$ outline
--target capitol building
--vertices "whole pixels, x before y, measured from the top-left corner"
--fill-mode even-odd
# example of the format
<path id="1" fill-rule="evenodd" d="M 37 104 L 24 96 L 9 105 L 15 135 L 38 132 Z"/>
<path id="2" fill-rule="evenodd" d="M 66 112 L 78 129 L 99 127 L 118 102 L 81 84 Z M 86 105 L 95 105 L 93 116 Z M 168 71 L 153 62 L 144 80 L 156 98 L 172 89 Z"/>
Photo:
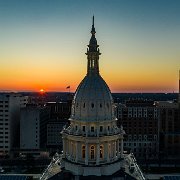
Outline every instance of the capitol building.
<path id="1" fill-rule="evenodd" d="M 145 179 L 133 155 L 134 154 L 124 154 L 123 149 L 123 136 L 125 133 L 122 126 L 121 128 L 117 127 L 117 119 L 114 114 L 115 108 L 111 92 L 108 86 L 101 76 L 99 70 L 99 58 L 101 54 L 99 48 L 95 35 L 96 33 L 94 23 L 94 16 L 91 31 L 91 36 L 86 54 L 87 56 L 87 74 L 79 85 L 75 93 L 72 104 L 71 115 L 69 119 L 70 125 L 62 130 L 63 149 L 62 154 L 57 154 L 43 174 L 41 179 L 91 179 L 92 177 L 96 179 L 100 178 L 107 179 Z"/>

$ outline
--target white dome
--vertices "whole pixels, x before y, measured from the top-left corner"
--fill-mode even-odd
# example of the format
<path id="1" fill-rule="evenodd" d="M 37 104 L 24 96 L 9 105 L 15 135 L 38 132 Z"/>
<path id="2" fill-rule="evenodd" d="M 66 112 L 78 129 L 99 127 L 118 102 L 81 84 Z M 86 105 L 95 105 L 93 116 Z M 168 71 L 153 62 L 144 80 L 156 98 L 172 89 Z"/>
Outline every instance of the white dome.
<path id="1" fill-rule="evenodd" d="M 96 121 L 110 121 L 115 119 L 114 115 L 113 104 L 113 98 L 112 98 L 110 90 L 106 83 L 103 79 L 99 74 L 92 74 L 90 75 L 86 75 L 78 87 L 75 94 L 72 106 L 72 110 L 71 119 L 83 121 L 91 121 L 89 122 Z"/>

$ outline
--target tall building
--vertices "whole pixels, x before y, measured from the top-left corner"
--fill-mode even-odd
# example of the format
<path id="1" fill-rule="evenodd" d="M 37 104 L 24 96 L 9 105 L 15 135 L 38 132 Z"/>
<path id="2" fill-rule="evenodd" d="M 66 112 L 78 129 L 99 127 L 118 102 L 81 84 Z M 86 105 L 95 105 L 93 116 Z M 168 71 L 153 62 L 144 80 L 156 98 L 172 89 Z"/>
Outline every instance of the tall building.
<path id="1" fill-rule="evenodd" d="M 158 108 L 155 106 L 154 101 L 150 100 L 137 99 L 133 99 L 131 100 L 127 100 L 125 104 L 124 105 L 120 104 L 117 104 L 116 115 L 117 113 L 118 123 L 119 128 L 122 125 L 126 133 L 124 140 L 124 148 L 126 151 L 133 152 L 136 158 L 143 161 L 142 163 L 150 159 L 158 159 L 159 151 L 159 120 L 160 116 Z"/>
<path id="2" fill-rule="evenodd" d="M 19 147 L 19 125 L 20 113 L 20 109 L 21 107 L 25 107 L 28 101 L 28 97 L 26 96 L 21 96 L 20 94 L 14 93 L 1 93 L 0 96 L 0 156 L 9 155 L 12 149 L 15 148 Z"/>
<path id="3" fill-rule="evenodd" d="M 20 124 L 20 147 L 21 153 L 27 154 L 30 153 L 35 154 L 39 153 L 46 148 L 47 138 L 47 124 L 50 116 L 49 109 L 48 107 L 28 106 L 26 107 L 21 109 Z"/>
<path id="4" fill-rule="evenodd" d="M 179 91 L 177 99 L 177 101 L 164 101 L 156 102 L 157 106 L 160 111 L 160 128 L 159 132 L 160 136 L 160 159 L 167 160 L 172 160 L 170 159 L 177 160 L 178 163 L 180 159 L 180 150 L 179 152 L 180 146 L 180 71 L 179 73 Z"/>
<path id="5" fill-rule="evenodd" d="M 117 127 L 117 119 L 114 113 L 114 105 L 110 90 L 106 83 L 101 76 L 99 72 L 99 57 L 100 55 L 99 46 L 95 37 L 94 16 L 91 33 L 92 35 L 88 47 L 86 55 L 87 55 L 87 74 L 79 85 L 75 93 L 72 105 L 71 115 L 69 119 L 70 125 L 62 130 L 63 146 L 63 153 L 60 160 L 61 167 L 61 171 L 59 175 L 59 179 L 62 179 L 63 172 L 68 172 L 76 179 L 92 178 L 92 176 L 96 176 L 96 180 L 99 176 L 109 179 L 115 179 L 119 178 L 124 179 L 144 179 L 144 178 L 137 164 L 133 155 L 125 155 L 123 152 L 123 137 L 124 131 L 122 127 L 120 128 Z M 47 168 L 41 179 L 45 179 L 46 174 L 50 174 Z"/>
<path id="6" fill-rule="evenodd" d="M 64 101 L 62 102 L 48 102 L 47 101 L 46 106 L 50 108 L 50 118 L 53 119 L 68 119 L 70 117 L 71 111 L 71 101 Z"/>
<path id="7" fill-rule="evenodd" d="M 59 151 L 62 151 L 62 138 L 60 135 L 60 133 L 65 125 L 69 123 L 68 120 L 69 116 L 70 118 L 71 110 L 71 101 L 66 101 L 68 100 L 61 102 L 48 102 L 47 101 L 46 106 L 50 108 L 50 119 L 47 125 L 47 147 L 53 152 L 59 149 Z"/>

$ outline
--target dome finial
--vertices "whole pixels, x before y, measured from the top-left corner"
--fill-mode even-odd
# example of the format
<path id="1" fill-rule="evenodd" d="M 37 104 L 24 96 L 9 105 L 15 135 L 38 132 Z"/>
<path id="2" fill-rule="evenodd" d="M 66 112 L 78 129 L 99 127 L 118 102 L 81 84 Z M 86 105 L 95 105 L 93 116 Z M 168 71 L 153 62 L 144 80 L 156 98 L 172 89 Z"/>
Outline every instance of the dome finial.
<path id="1" fill-rule="evenodd" d="M 94 21 L 94 14 L 93 17 L 92 28 L 91 32 L 94 36 L 96 32 L 96 30 L 95 32 Z"/>

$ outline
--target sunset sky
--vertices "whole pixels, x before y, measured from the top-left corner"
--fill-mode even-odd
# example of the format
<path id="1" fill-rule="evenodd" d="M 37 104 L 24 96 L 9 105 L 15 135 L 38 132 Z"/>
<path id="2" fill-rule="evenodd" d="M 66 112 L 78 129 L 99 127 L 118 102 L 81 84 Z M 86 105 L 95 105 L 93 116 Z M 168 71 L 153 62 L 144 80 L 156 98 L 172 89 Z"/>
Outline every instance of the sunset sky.
<path id="1" fill-rule="evenodd" d="M 85 53 L 90 39 L 90 33 L 93 13 L 95 16 L 96 37 L 102 54 L 100 57 L 100 73 L 109 86 L 112 92 L 178 92 L 178 72 L 180 68 L 180 0 L 78 0 L 0 0 L 0 91 L 36 91 L 43 89 L 46 91 L 67 91 L 66 87 L 70 85 L 72 93 L 86 74 L 86 65 L 87 61 Z"/>

